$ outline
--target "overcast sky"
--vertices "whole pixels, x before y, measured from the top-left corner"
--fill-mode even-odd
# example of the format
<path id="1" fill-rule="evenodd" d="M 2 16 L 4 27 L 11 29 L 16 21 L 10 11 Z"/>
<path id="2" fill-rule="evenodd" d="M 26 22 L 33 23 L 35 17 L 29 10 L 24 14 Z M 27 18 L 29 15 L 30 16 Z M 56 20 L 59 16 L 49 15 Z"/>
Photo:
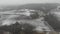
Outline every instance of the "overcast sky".
<path id="1" fill-rule="evenodd" d="M 0 0 L 0 5 L 18 5 L 30 3 L 60 3 L 60 0 Z"/>

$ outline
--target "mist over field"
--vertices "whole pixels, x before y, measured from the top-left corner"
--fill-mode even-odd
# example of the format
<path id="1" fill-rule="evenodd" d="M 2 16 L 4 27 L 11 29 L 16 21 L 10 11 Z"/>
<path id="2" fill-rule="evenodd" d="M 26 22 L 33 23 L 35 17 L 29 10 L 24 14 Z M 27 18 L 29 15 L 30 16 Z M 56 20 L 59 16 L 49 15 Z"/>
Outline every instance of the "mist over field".
<path id="1" fill-rule="evenodd" d="M 0 8 L 0 11 L 7 11 L 14 10 L 25 9 L 23 8 L 29 9 L 33 9 L 45 11 L 50 11 L 50 10 L 55 8 L 60 5 L 59 3 L 31 3 L 33 4 L 29 4 L 19 5 L 14 5 L 8 6 L 4 6 Z"/>

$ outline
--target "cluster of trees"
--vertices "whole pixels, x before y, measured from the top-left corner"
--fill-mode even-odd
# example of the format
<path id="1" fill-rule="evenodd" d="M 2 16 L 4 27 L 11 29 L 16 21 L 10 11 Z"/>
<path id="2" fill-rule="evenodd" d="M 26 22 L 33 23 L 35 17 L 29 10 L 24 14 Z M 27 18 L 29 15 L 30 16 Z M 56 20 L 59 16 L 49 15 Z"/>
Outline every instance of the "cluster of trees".
<path id="1" fill-rule="evenodd" d="M 48 24 L 51 25 L 52 28 L 56 30 L 59 30 L 60 28 L 60 21 L 58 21 L 57 17 L 52 14 L 47 15 L 45 17 L 45 22 L 46 20 Z"/>
<path id="2" fill-rule="evenodd" d="M 35 30 L 35 26 L 33 26 L 29 24 L 25 23 L 26 24 L 19 24 L 17 21 L 16 23 L 8 26 L 4 25 L 6 26 L 1 26 L 0 29 L 1 30 L 10 32 L 14 34 L 18 34 L 22 32 L 20 31 L 25 32 L 25 34 L 32 34 L 33 30 L 34 28 Z"/>
<path id="3" fill-rule="evenodd" d="M 32 18 L 33 19 L 39 18 L 39 16 L 38 12 L 33 13 L 35 14 L 30 15 Z"/>

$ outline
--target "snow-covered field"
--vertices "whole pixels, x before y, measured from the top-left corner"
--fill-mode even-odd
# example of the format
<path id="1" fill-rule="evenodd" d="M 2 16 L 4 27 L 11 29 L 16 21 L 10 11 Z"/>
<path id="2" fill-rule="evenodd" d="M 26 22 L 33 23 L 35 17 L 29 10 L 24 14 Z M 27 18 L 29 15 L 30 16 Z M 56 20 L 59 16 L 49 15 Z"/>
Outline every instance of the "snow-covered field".
<path id="1" fill-rule="evenodd" d="M 14 19 L 16 18 L 20 18 L 20 15 L 3 15 L 2 13 L 1 17 L 2 16 L 0 19 L 1 26 L 2 25 L 9 25 L 13 24 L 17 21 L 20 23 L 22 22 L 23 23 L 28 23 L 37 27 L 36 30 L 41 31 L 42 29 L 42 32 L 44 28 L 45 31 L 50 31 L 50 29 L 49 25 L 46 25 L 44 21 L 44 17 L 40 17 L 36 19 L 32 20 L 24 20 L 26 19 L 22 20 L 20 19 L 18 20 Z M 30 14 L 28 11 L 27 15 Z M 8 11 L 7 13 L 9 13 Z M 21 15 L 21 17 L 22 17 L 22 16 Z"/>
<path id="2" fill-rule="evenodd" d="M 51 31 L 49 25 L 47 26 L 44 21 L 44 17 L 40 17 L 40 18 L 33 20 L 18 20 L 19 24 L 20 22 L 24 23 L 28 23 L 37 27 L 36 30 L 41 31 L 45 31 L 43 30 L 44 28 L 46 32 L 47 31 Z M 14 24 L 17 20 L 14 19 L 20 16 L 18 15 L 10 15 L 5 18 L 1 18 L 6 20 L 2 20 L 2 25 L 9 25 Z"/>

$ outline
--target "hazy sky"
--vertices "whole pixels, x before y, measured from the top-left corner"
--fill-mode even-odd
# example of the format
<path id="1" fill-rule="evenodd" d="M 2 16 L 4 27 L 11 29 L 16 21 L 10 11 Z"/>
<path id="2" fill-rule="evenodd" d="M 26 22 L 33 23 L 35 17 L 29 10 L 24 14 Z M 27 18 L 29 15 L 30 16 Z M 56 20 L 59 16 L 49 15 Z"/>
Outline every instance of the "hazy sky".
<path id="1" fill-rule="evenodd" d="M 60 0 L 0 0 L 0 5 L 17 5 L 22 4 L 33 3 L 60 3 Z"/>

